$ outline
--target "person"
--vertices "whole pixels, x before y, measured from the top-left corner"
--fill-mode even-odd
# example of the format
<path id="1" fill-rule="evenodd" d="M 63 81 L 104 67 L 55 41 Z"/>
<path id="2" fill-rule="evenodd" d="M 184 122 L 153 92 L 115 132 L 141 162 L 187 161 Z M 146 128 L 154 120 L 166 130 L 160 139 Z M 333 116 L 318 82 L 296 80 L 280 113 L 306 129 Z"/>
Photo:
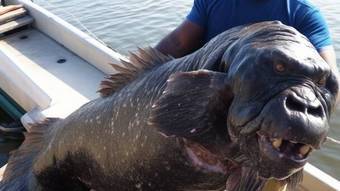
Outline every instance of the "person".
<path id="1" fill-rule="evenodd" d="M 329 30 L 325 20 L 319 10 L 307 0 L 195 0 L 192 8 L 184 21 L 176 29 L 166 36 L 156 45 L 156 49 L 165 54 L 169 54 L 176 58 L 186 55 L 196 50 L 215 36 L 233 27 L 241 25 L 259 22 L 263 21 L 278 20 L 285 24 L 293 27 L 306 36 L 316 48 L 320 55 L 331 67 L 339 79 L 339 75 L 336 63 L 336 58 Z"/>

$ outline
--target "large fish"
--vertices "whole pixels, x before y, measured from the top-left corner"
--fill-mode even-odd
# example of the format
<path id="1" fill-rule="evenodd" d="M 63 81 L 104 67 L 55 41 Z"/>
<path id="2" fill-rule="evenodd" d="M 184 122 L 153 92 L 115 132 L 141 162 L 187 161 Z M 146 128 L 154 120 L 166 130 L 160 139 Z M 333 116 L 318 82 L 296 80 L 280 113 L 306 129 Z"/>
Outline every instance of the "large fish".
<path id="1" fill-rule="evenodd" d="M 49 119 L 40 124 L 36 124 L 21 147 L 13 153 L 0 186 L 0 190 L 47 190 L 51 191 L 70 190 L 113 190 L 118 191 L 133 190 L 156 191 L 203 190 L 231 190 L 246 191 L 261 190 L 269 179 L 274 179 L 291 187 L 297 186 L 301 179 L 303 167 L 312 151 L 319 148 L 325 140 L 329 128 L 328 123 L 338 91 L 338 84 L 334 73 L 306 38 L 294 29 L 277 22 L 264 22 L 251 25 L 237 27 L 220 34 L 194 53 L 179 59 L 175 59 L 163 55 L 152 48 L 140 50 L 138 54 L 131 54 L 131 62 L 123 62 L 124 66 L 120 65 L 112 65 L 119 73 L 114 74 L 102 82 L 100 91 L 103 96 L 86 104 L 63 120 Z"/>

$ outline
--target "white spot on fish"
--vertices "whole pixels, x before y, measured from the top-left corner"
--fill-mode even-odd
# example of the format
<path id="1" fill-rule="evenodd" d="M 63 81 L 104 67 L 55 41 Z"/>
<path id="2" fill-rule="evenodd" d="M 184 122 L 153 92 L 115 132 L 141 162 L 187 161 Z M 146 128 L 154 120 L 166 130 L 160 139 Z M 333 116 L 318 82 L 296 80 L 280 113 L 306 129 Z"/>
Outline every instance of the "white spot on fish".
<path id="1" fill-rule="evenodd" d="M 122 137 L 125 137 L 125 132 L 123 132 L 122 135 Z"/>
<path id="2" fill-rule="evenodd" d="M 194 133 L 198 130 L 194 128 L 194 129 L 191 130 L 190 133 Z"/>
<path id="3" fill-rule="evenodd" d="M 139 183 L 134 186 L 138 189 L 141 189 L 142 184 L 140 183 Z"/>
<path id="4" fill-rule="evenodd" d="M 138 133 L 135 137 L 135 142 L 138 141 L 140 135 Z"/>

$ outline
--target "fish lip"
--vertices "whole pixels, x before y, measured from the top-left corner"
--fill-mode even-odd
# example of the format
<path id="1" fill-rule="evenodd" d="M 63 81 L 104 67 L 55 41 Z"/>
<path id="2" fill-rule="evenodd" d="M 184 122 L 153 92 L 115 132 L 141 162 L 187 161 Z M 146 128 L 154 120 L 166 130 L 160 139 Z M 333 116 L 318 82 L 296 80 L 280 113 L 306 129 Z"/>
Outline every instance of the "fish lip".
<path id="1" fill-rule="evenodd" d="M 267 139 L 272 138 L 274 138 L 274 136 L 271 136 L 263 134 L 258 132 L 257 135 L 258 142 L 260 151 L 263 155 L 268 156 L 274 161 L 277 161 L 274 163 L 287 163 L 293 166 L 297 167 L 301 167 L 305 165 L 307 161 L 312 150 L 312 149 L 308 152 L 304 158 L 298 159 L 291 155 L 288 156 L 286 153 L 282 153 L 273 147 L 272 143 Z M 285 139 L 288 140 L 290 139 Z"/>

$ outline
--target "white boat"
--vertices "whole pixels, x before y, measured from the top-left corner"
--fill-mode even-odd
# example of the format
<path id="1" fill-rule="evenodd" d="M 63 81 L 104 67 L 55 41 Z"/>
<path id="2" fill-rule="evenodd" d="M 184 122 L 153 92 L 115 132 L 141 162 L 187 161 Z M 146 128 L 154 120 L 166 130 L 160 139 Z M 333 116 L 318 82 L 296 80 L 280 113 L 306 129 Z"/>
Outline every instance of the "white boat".
<path id="1" fill-rule="evenodd" d="M 121 59 L 126 59 L 125 57 L 112 50 L 53 14 L 28 0 L 9 0 L 5 3 L 14 4 L 23 4 L 30 16 L 20 17 L 21 21 L 12 21 L 11 25 L 4 29 L 0 28 L 0 87 L 7 95 L 11 99 L 25 111 L 24 115 L 21 118 L 21 122 L 29 132 L 31 123 L 37 122 L 46 117 L 55 117 L 64 118 L 85 103 L 97 97 L 96 91 L 99 83 L 103 78 L 107 74 L 115 72 L 109 63 L 116 63 Z M 340 182 L 334 178 L 308 163 L 304 169 L 304 179 L 299 190 L 310 191 L 333 191 L 340 190 Z M 1 30 L 5 31 L 19 27 L 20 28 L 5 33 Z M 23 10 L 15 13 L 24 15 Z M 1 34 L 7 34 L 1 37 Z"/>

